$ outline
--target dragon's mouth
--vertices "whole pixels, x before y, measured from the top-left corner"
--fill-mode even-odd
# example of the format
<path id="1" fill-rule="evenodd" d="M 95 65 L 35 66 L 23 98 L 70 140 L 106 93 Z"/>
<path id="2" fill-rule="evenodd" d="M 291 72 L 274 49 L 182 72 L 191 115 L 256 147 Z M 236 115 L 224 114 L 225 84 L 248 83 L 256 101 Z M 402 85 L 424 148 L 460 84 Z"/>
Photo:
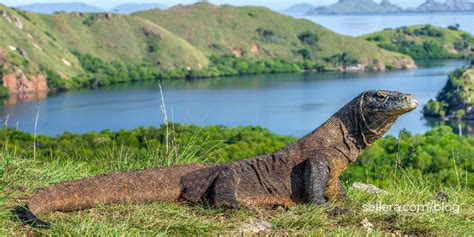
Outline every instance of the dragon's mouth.
<path id="1" fill-rule="evenodd" d="M 406 113 L 410 112 L 414 110 L 418 107 L 418 102 L 413 95 L 407 95 L 406 97 L 405 95 L 404 101 L 407 105 L 405 111 L 402 112 Z"/>

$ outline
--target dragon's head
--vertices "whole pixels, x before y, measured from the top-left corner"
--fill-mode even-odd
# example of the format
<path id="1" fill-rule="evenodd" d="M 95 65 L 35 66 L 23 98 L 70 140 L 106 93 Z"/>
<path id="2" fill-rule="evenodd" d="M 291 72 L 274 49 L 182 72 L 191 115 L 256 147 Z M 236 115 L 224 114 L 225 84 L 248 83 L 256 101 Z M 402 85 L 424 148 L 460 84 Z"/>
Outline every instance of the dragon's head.
<path id="1" fill-rule="evenodd" d="M 399 116 L 412 111 L 417 108 L 418 103 L 413 95 L 393 91 L 379 90 L 374 90 L 372 91 L 366 91 L 359 96 L 358 105 L 362 121 L 359 121 L 361 131 L 369 144 L 384 135 L 391 127 Z"/>

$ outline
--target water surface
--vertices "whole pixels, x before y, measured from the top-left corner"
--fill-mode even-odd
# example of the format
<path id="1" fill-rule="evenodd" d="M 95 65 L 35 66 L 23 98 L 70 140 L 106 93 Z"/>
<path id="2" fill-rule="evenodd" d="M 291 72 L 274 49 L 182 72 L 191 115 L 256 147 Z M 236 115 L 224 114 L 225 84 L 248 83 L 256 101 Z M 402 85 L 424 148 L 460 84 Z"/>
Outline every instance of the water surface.
<path id="1" fill-rule="evenodd" d="M 256 75 L 188 81 L 184 80 L 163 82 L 164 97 L 169 120 L 180 123 L 203 125 L 248 126 L 261 126 L 279 134 L 301 136 L 316 128 L 349 101 L 363 91 L 373 89 L 388 89 L 414 94 L 420 103 L 419 109 L 405 116 L 398 121 L 390 132 L 395 135 L 404 128 L 414 133 L 421 133 L 427 131 L 431 125 L 422 118 L 421 108 L 429 99 L 433 98 L 446 82 L 448 73 L 458 67 L 463 65 L 463 61 L 431 61 L 418 63 L 419 68 L 414 70 L 362 73 L 304 73 Z M 120 85 L 94 90 L 62 93 L 41 101 L 0 105 L 0 118 L 4 120 L 9 115 L 9 126 L 29 132 L 35 132 L 35 117 L 39 110 L 39 115 L 36 131 L 40 134 L 54 135 L 67 131 L 84 133 L 90 131 L 130 129 L 142 126 L 159 126 L 162 121 L 158 83 Z"/>
<path id="2" fill-rule="evenodd" d="M 295 17 L 309 19 L 335 32 L 352 36 L 358 36 L 382 30 L 386 28 L 394 28 L 404 26 L 423 24 L 429 24 L 437 26 L 446 27 L 451 25 L 460 24 L 462 30 L 474 34 L 474 12 L 456 12 L 454 13 L 415 13 L 393 14 L 360 15 L 328 15 L 306 16 L 297 16 Z"/>

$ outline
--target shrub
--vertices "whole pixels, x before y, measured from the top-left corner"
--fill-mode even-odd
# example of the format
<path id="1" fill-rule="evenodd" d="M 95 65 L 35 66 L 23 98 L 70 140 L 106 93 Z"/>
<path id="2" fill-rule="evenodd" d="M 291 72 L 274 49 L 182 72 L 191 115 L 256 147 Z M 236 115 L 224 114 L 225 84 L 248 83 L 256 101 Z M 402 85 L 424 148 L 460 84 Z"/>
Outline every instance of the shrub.
<path id="1" fill-rule="evenodd" d="M 276 35 L 273 31 L 268 29 L 259 28 L 255 31 L 257 31 L 262 41 L 270 42 L 275 43 L 281 41 L 280 37 Z"/>
<path id="2" fill-rule="evenodd" d="M 302 56 L 304 60 L 312 60 L 313 58 L 312 52 L 310 50 L 306 49 L 301 49 L 297 51 L 298 54 Z"/>
<path id="3" fill-rule="evenodd" d="M 419 29 L 415 29 L 414 31 L 414 35 L 419 36 L 423 36 L 438 37 L 442 37 L 444 36 L 444 32 L 442 30 L 438 29 L 435 28 L 430 25 L 427 25 Z"/>
<path id="4" fill-rule="evenodd" d="M 452 30 L 457 31 L 460 29 L 460 24 L 456 23 L 455 25 L 450 25 L 449 24 L 448 29 Z"/>
<path id="5" fill-rule="evenodd" d="M 302 43 L 307 44 L 313 46 L 314 46 L 318 43 L 319 39 L 319 38 L 315 32 L 308 31 L 304 32 L 297 36 Z"/>
<path id="6" fill-rule="evenodd" d="M 330 62 L 344 67 L 358 64 L 359 62 L 359 61 L 356 56 L 352 55 L 354 54 L 343 52 L 345 53 L 339 53 L 332 56 L 324 59 L 328 62 Z"/>
<path id="7" fill-rule="evenodd" d="M 9 96 L 9 92 L 8 88 L 6 88 L 0 85 L 0 98 L 7 97 Z"/>

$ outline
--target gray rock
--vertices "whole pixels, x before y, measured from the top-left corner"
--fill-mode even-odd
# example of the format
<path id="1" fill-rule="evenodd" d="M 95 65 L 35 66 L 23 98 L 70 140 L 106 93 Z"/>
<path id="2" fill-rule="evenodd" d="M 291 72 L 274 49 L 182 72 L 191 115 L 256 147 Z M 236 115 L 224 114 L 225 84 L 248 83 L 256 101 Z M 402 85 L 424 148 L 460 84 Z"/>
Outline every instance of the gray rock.
<path id="1" fill-rule="evenodd" d="M 358 182 L 356 182 L 352 184 L 352 188 L 370 193 L 379 194 L 387 194 L 388 192 L 377 187 L 371 184 L 366 184 Z"/>
<path id="2" fill-rule="evenodd" d="M 236 229 L 237 232 L 242 233 L 257 233 L 269 231 L 272 229 L 272 224 L 264 220 L 258 219 L 256 220 L 254 220 L 249 223 L 244 224 Z"/>

